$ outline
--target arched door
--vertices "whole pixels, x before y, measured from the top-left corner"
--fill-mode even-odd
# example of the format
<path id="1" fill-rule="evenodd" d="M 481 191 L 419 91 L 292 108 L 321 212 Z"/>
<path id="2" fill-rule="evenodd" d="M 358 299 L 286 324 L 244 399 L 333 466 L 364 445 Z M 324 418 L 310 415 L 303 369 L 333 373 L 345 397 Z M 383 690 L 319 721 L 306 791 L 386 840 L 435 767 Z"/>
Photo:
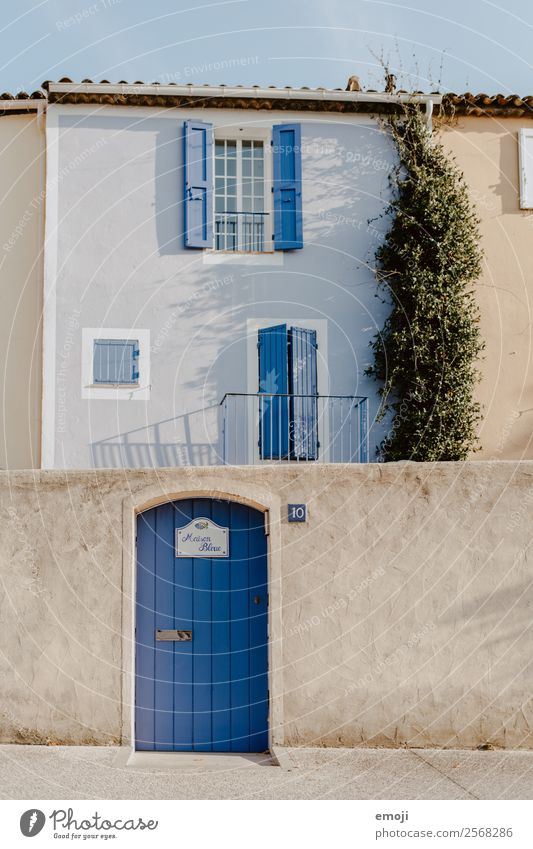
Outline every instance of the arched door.
<path id="1" fill-rule="evenodd" d="M 259 752 L 268 748 L 268 700 L 267 551 L 264 516 L 259 511 L 235 502 L 204 498 L 196 498 L 163 504 L 139 515 L 137 522 L 136 655 L 135 736 L 137 750 L 182 751 Z"/>

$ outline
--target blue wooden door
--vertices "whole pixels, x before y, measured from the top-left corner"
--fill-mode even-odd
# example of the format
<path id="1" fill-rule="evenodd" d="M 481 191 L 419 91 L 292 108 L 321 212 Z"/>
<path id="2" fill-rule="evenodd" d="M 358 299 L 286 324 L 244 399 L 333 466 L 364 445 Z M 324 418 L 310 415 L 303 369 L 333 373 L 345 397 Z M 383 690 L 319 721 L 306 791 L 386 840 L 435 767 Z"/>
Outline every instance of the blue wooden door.
<path id="1" fill-rule="evenodd" d="M 267 548 L 263 513 L 238 503 L 211 499 L 196 498 L 160 505 L 138 516 L 137 544 L 135 737 L 137 750 L 182 751 L 261 752 L 268 748 Z M 229 556 L 217 558 L 197 557 L 176 557 L 175 532 L 199 517 L 210 519 L 229 530 Z M 156 630 L 193 631 L 190 641 L 156 641 Z"/>

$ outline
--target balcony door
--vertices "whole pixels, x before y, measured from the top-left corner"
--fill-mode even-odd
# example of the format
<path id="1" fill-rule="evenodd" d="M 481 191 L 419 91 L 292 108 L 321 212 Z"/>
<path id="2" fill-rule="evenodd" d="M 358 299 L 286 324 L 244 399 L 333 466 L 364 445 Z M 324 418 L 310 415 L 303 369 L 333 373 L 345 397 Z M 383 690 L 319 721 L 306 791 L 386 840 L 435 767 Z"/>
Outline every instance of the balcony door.
<path id="1" fill-rule="evenodd" d="M 318 459 L 319 444 L 318 440 L 317 343 L 315 330 L 281 324 L 259 330 L 258 348 L 259 364 L 259 440 L 260 456 L 262 460 L 291 460 L 302 461 Z"/>

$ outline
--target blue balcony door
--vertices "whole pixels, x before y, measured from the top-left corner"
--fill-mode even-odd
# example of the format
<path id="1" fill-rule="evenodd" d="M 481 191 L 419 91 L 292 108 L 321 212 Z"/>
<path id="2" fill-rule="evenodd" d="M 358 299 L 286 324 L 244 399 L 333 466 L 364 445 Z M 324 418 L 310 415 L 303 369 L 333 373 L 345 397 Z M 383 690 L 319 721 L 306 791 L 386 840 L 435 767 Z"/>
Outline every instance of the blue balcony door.
<path id="1" fill-rule="evenodd" d="M 318 402 L 317 379 L 317 346 L 316 331 L 282 324 L 259 330 L 258 346 L 259 356 L 259 416 L 260 424 L 259 443 L 261 460 L 318 460 Z"/>
<path id="2" fill-rule="evenodd" d="M 138 517 L 137 532 L 135 735 L 137 750 L 166 751 L 261 752 L 268 748 L 267 544 L 263 513 L 241 504 L 215 499 L 196 498 L 164 504 L 146 511 Z M 199 517 L 210 519 L 228 530 L 229 556 L 217 558 L 199 557 L 176 557 L 175 531 Z M 157 641 L 156 630 L 193 632 L 189 641 Z"/>

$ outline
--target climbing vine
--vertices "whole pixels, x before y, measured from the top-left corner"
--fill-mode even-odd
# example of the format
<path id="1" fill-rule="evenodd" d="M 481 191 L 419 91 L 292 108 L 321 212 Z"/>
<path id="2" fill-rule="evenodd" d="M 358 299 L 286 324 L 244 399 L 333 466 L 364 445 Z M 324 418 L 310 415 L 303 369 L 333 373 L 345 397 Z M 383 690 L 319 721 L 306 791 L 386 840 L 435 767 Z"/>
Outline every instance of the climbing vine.
<path id="1" fill-rule="evenodd" d="M 385 214 L 391 217 L 391 225 L 376 252 L 376 276 L 381 292 L 392 306 L 382 329 L 372 340 L 374 360 L 366 372 L 380 382 L 381 418 L 391 412 L 391 426 L 379 449 L 380 458 L 386 461 L 407 459 L 421 461 L 465 459 L 477 446 L 476 431 L 482 414 L 473 394 L 479 375 L 476 364 L 483 346 L 479 330 L 479 313 L 472 287 L 481 271 L 479 222 L 472 205 L 464 179 L 455 162 L 428 132 L 423 111 L 415 104 L 408 104 L 401 115 L 391 116 L 384 124 L 397 150 L 397 165 L 392 175 L 393 197 Z"/>

